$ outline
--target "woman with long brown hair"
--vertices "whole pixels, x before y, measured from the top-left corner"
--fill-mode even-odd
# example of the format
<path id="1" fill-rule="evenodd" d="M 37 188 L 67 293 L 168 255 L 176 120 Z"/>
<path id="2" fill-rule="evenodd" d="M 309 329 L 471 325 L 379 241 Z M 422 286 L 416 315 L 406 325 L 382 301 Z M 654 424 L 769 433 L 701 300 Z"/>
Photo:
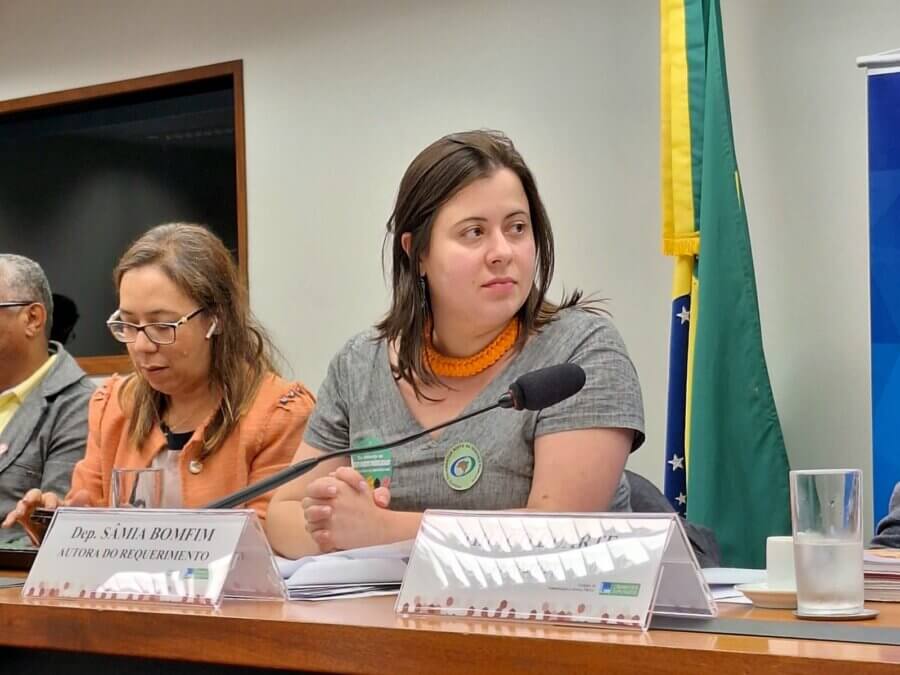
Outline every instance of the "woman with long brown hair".
<path id="1" fill-rule="evenodd" d="M 392 253 L 392 303 L 388 313 L 375 329 L 352 338 L 332 361 L 296 460 L 350 447 L 366 448 L 441 423 L 497 400 L 515 378 L 531 370 L 563 362 L 578 363 L 587 373 L 586 387 L 573 398 L 539 412 L 499 413 L 474 418 L 392 451 L 370 451 L 331 460 L 274 493 L 266 529 L 274 549 L 288 556 L 392 542 L 415 536 L 424 508 L 491 509 L 524 508 L 549 511 L 628 510 L 627 485 L 621 478 L 626 457 L 643 442 L 642 400 L 636 372 L 609 317 L 576 294 L 556 305 L 546 299 L 554 267 L 552 230 L 531 173 L 509 139 L 497 132 L 475 131 L 442 137 L 419 154 L 405 172 L 388 226 Z"/>
<path id="2" fill-rule="evenodd" d="M 112 468 L 162 468 L 164 507 L 198 507 L 285 468 L 298 446 L 315 398 L 300 384 L 285 381 L 276 373 L 271 342 L 250 311 L 248 295 L 230 253 L 216 236 L 201 226 L 179 223 L 156 226 L 132 244 L 113 272 L 120 305 L 107 322 L 114 339 L 126 344 L 135 372 L 127 377 L 113 376 L 101 385 L 90 401 L 86 457 L 74 468 L 71 491 L 63 503 L 74 505 L 107 506 L 110 500 Z M 53 508 L 61 503 L 60 496 L 35 489 L 28 492 L 2 524 L 7 527 L 17 520 L 28 527 L 30 513 L 38 506 Z M 268 495 L 250 502 L 261 518 L 266 518 Z"/>

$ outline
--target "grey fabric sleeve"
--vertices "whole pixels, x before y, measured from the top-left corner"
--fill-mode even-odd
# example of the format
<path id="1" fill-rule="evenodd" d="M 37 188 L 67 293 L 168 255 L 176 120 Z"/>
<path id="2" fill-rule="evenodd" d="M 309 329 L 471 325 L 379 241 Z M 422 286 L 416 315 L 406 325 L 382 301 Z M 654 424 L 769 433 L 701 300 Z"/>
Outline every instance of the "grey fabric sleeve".
<path id="1" fill-rule="evenodd" d="M 75 464 L 85 456 L 88 431 L 88 412 L 90 399 L 95 389 L 85 380 L 77 384 L 74 392 L 66 392 L 64 400 L 60 402 L 57 414 L 54 421 L 51 442 L 46 450 L 41 481 L 41 490 L 53 492 L 62 497 L 68 493 Z"/>
<path id="2" fill-rule="evenodd" d="M 593 428 L 623 428 L 635 430 L 632 452 L 644 442 L 644 426 L 641 390 L 636 371 L 628 355 L 620 335 L 612 323 L 605 320 L 593 321 L 589 330 L 574 347 L 570 361 L 579 365 L 586 371 L 586 382 L 584 388 L 576 396 L 540 412 L 536 422 L 535 437 L 562 431 Z"/>
<path id="3" fill-rule="evenodd" d="M 877 534 L 872 541 L 872 545 L 877 547 L 900 548 L 900 483 L 897 483 L 893 491 L 890 502 L 888 515 L 880 521 L 876 529 Z"/>
<path id="4" fill-rule="evenodd" d="M 346 366 L 348 358 L 348 352 L 352 347 L 352 341 L 332 358 L 326 376 L 317 394 L 317 402 L 308 422 L 303 439 L 309 446 L 328 452 L 349 448 L 349 407 L 345 393 L 350 385 L 346 375 Z"/>

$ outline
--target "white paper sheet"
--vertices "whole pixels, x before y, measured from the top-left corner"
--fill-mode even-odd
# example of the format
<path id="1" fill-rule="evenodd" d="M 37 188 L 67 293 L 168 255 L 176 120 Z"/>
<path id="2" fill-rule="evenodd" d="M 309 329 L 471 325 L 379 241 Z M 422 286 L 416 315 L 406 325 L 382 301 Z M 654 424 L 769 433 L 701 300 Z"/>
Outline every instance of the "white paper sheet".
<path id="1" fill-rule="evenodd" d="M 399 590 L 413 543 L 411 540 L 393 544 L 347 550 L 292 560 L 276 557 L 276 562 L 282 577 L 286 579 L 291 599 L 319 600 L 389 594 L 394 594 Z M 373 590 L 372 585 L 381 585 Z"/>
<path id="2" fill-rule="evenodd" d="M 710 589 L 712 596 L 716 601 L 721 603 L 742 604 L 752 604 L 752 601 L 741 592 L 737 590 L 731 585 L 711 585 Z"/>
<path id="3" fill-rule="evenodd" d="M 408 559 L 413 545 L 413 539 L 392 544 L 352 549 L 313 556 L 308 556 L 293 560 L 275 556 L 276 563 L 283 579 L 289 579 L 299 569 L 307 565 L 336 560 L 358 560 L 389 559 L 404 560 Z"/>
<path id="4" fill-rule="evenodd" d="M 739 584 L 762 583 L 767 582 L 767 575 L 765 570 L 740 568 L 707 568 L 702 570 L 707 583 L 711 586 L 727 585 L 732 586 Z"/>

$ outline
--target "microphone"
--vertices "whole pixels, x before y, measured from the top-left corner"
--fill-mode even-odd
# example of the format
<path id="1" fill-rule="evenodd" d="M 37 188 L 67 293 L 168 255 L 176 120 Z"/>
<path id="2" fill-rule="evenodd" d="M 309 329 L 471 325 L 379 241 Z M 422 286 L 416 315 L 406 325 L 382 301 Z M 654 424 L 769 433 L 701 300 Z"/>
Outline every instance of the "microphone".
<path id="1" fill-rule="evenodd" d="M 248 501 L 310 471 L 321 463 L 330 459 L 360 452 L 368 452 L 400 446 L 418 439 L 432 432 L 455 424 L 498 408 L 536 411 L 554 405 L 579 392 L 587 381 L 584 370 L 576 364 L 567 363 L 548 367 L 530 372 L 517 378 L 503 395 L 493 404 L 397 440 L 363 448 L 352 448 L 326 453 L 296 463 L 258 482 L 208 504 L 203 508 L 212 509 L 232 508 Z"/>
<path id="2" fill-rule="evenodd" d="M 577 364 L 565 363 L 541 369 L 524 374 L 512 383 L 501 401 L 508 395 L 512 398 L 513 404 L 508 406 L 501 403 L 499 407 L 513 407 L 516 411 L 525 409 L 535 411 L 554 405 L 578 393 L 584 386 L 586 379 L 586 375 L 583 369 Z"/>

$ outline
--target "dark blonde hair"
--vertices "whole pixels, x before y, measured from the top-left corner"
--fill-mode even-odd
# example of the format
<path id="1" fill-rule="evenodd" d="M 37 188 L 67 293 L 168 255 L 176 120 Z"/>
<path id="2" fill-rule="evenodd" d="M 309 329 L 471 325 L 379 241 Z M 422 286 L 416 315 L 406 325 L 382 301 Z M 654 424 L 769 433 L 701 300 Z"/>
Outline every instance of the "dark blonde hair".
<path id="1" fill-rule="evenodd" d="M 220 447 L 254 399 L 264 377 L 274 371 L 274 349 L 269 338 L 250 312 L 248 293 L 241 280 L 232 256 L 218 237 L 202 226 L 182 223 L 155 226 L 133 243 L 121 258 L 113 273 L 117 293 L 123 276 L 130 270 L 150 265 L 156 265 L 188 296 L 218 321 L 221 331 L 211 336 L 211 352 L 210 385 L 222 395 L 221 400 L 205 432 L 201 457 L 207 457 Z M 152 388 L 144 378 L 136 374 L 127 380 L 120 393 L 123 411 L 130 408 L 129 437 L 136 447 L 142 447 L 155 424 L 160 421 L 168 405 L 168 397 Z"/>
<path id="2" fill-rule="evenodd" d="M 510 139 L 499 131 L 477 130 L 448 135 L 429 145 L 410 164 L 401 181 L 394 210 L 387 223 L 385 246 L 391 236 L 392 292 L 391 306 L 383 320 L 376 325 L 378 337 L 397 344 L 397 363 L 394 369 L 395 377 L 402 378 L 412 386 L 417 396 L 422 396 L 418 384 L 435 385 L 441 383 L 428 367 L 424 355 L 424 331 L 430 312 L 428 292 L 424 284 L 420 284 L 419 259 L 428 249 L 435 217 L 440 207 L 463 188 L 478 179 L 488 177 L 500 169 L 508 168 L 518 176 L 528 200 L 536 253 L 536 274 L 529 296 L 517 314 L 521 324 L 516 349 L 521 349 L 531 333 L 537 332 L 552 320 L 560 309 L 581 303 L 581 292 L 577 290 L 557 305 L 546 300 L 554 269 L 554 252 L 552 228 L 532 174 Z M 402 236 L 411 233 L 411 243 L 408 256 L 402 245 Z"/>

